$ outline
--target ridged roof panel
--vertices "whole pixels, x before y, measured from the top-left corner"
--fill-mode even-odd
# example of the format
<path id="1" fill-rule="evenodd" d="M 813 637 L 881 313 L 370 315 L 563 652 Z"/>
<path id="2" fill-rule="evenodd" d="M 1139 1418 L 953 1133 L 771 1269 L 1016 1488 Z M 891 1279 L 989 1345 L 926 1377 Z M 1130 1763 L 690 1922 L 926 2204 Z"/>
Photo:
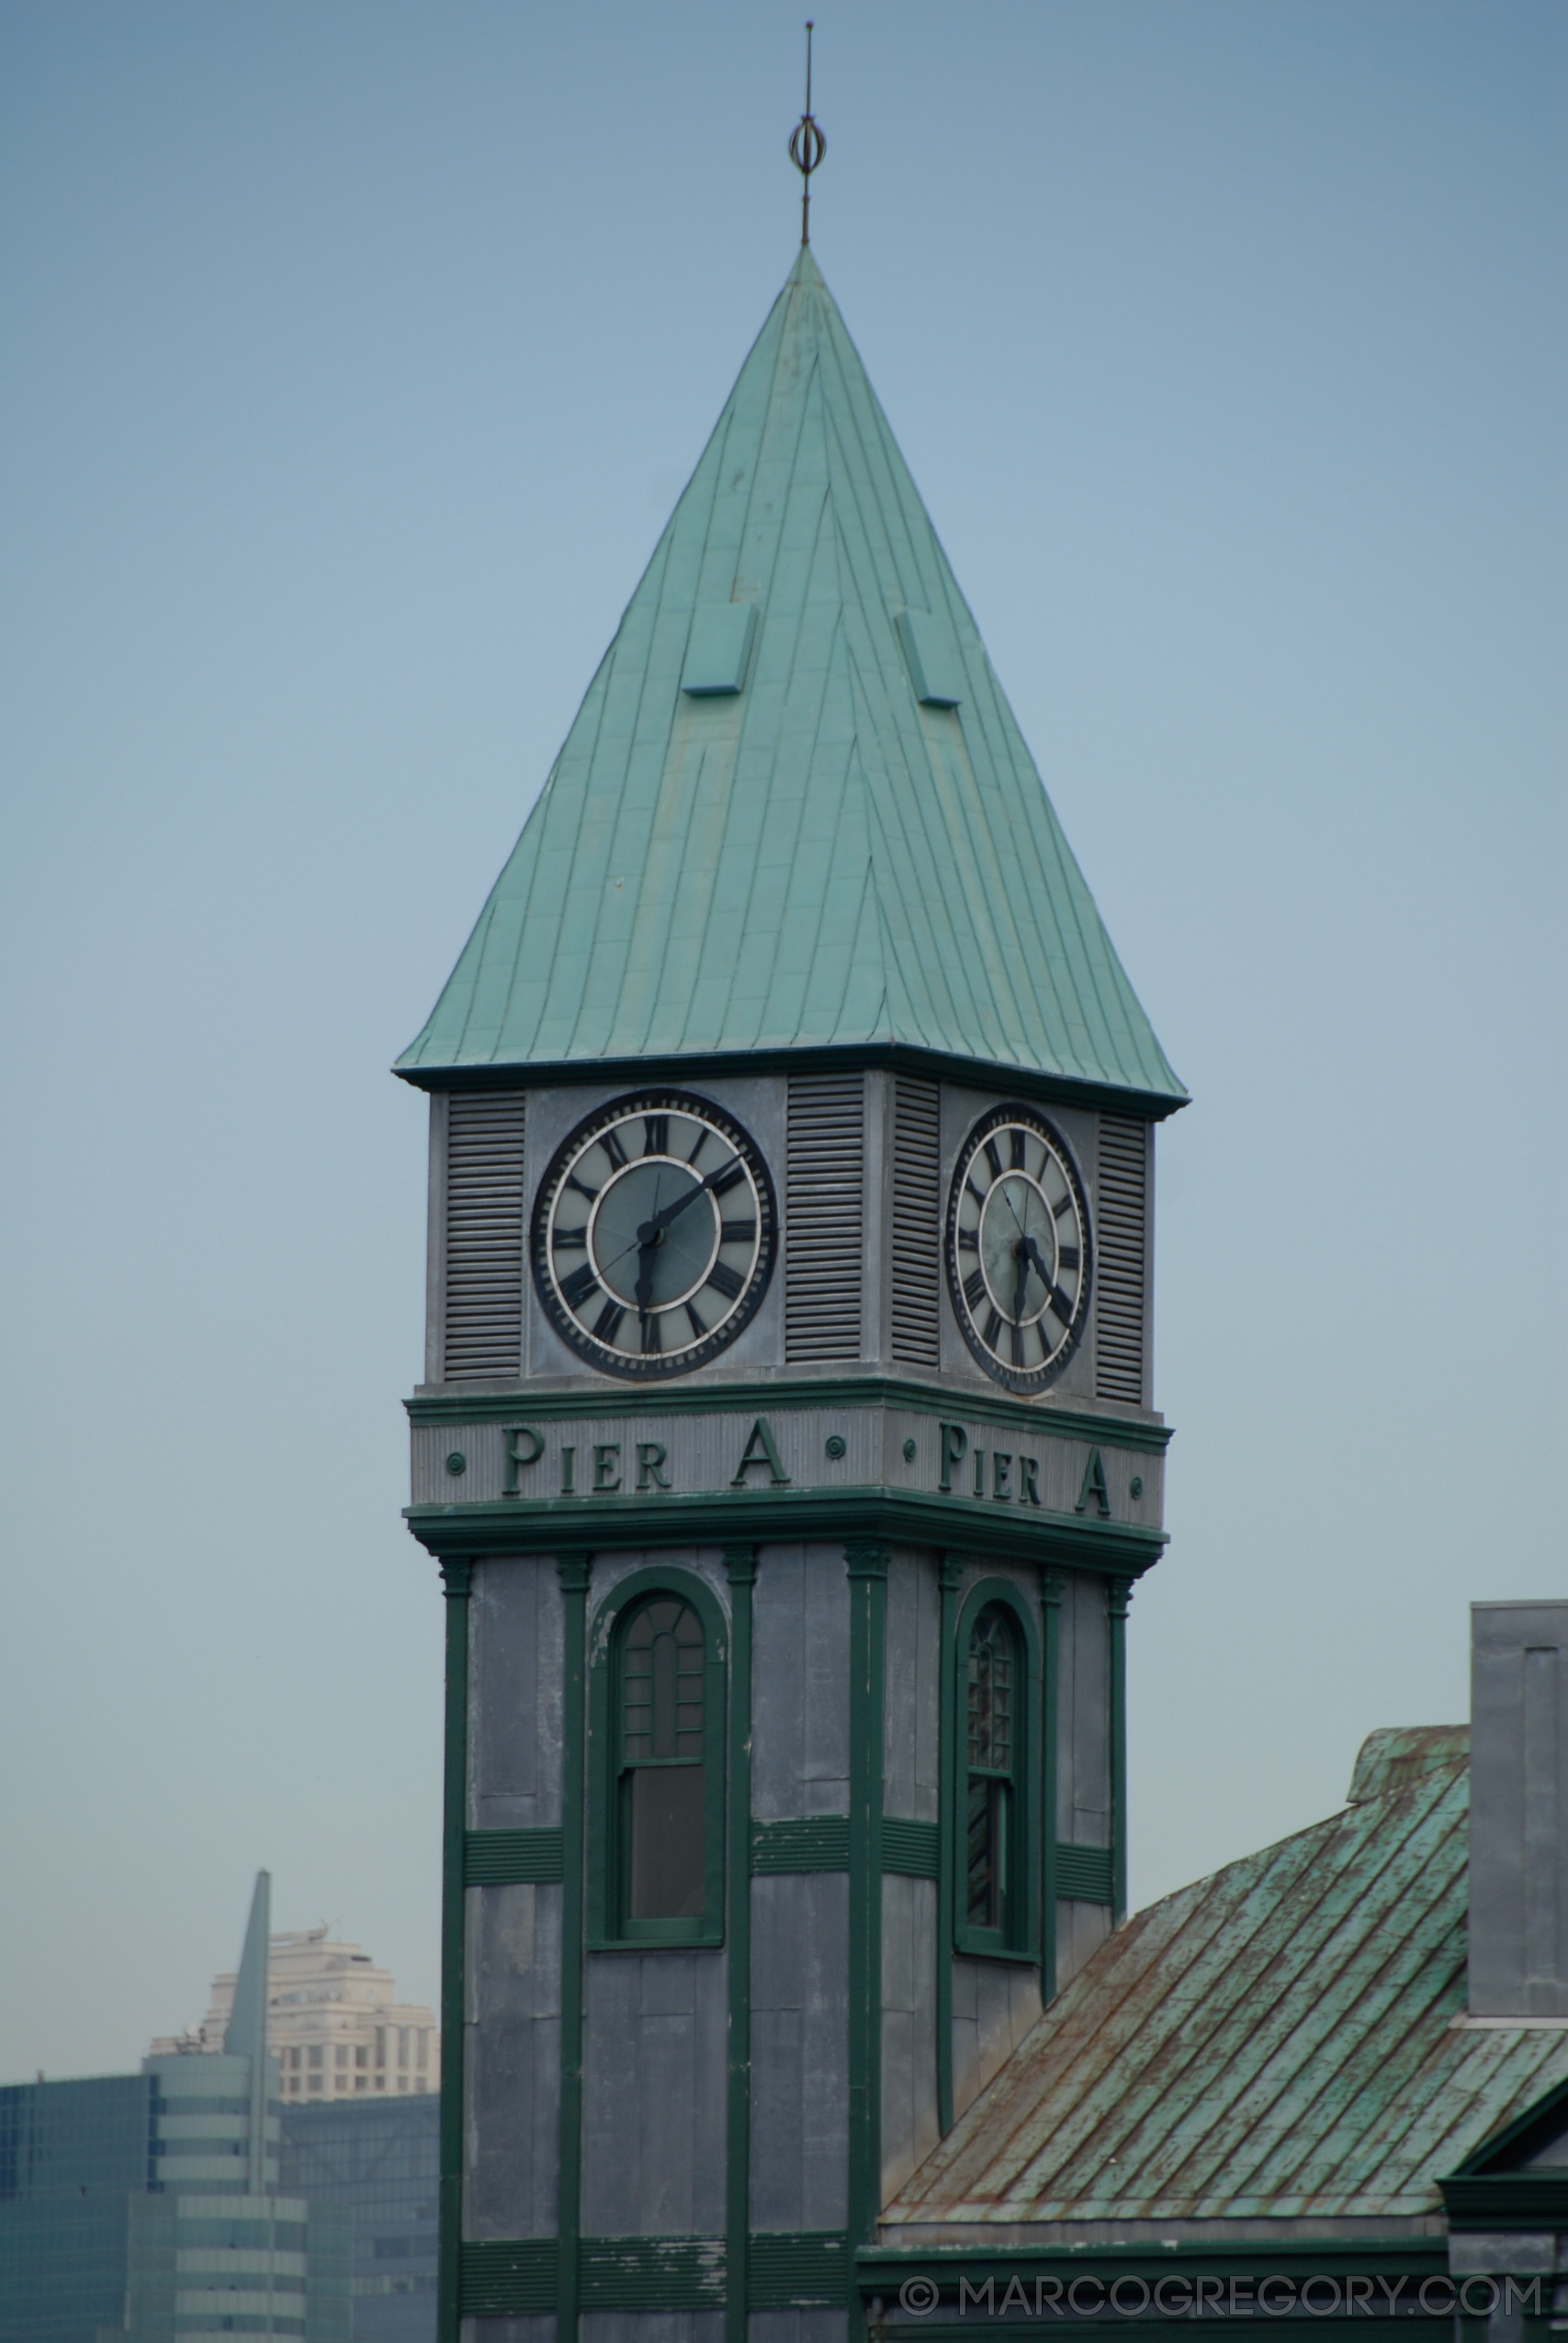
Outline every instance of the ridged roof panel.
<path id="1" fill-rule="evenodd" d="M 543 791 L 426 1027 L 398 1064 L 415 1080 L 461 1070 L 600 1059 L 901 1045 L 1179 1104 L 1184 1096 L 1117 958 L 852 344 L 808 252 L 801 252 L 601 664 Z M 680 688 L 693 617 L 705 606 L 749 602 L 760 612 L 745 688 L 733 696 L 694 698 Z M 964 681 L 956 710 L 918 702 L 897 628 L 906 609 L 929 619 Z"/>
<path id="2" fill-rule="evenodd" d="M 1467 1737 L 1461 1727 L 1373 1737 L 1399 1745 L 1380 1793 L 1145 1909 L 1102 1944 L 884 2215 L 886 2235 L 900 2224 L 1434 2216 L 1443 2210 L 1436 2184 L 1499 2125 L 1568 2076 L 1568 2039 L 1542 2030 L 1455 2025 L 1466 2008 Z"/>

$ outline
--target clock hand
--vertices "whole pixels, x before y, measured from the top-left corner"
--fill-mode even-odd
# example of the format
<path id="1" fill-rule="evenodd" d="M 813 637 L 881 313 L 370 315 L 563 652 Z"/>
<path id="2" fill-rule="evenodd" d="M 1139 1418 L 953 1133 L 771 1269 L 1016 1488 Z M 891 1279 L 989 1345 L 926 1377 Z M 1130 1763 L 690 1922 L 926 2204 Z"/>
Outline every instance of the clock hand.
<path id="1" fill-rule="evenodd" d="M 651 1243 L 700 1194 L 712 1189 L 716 1182 L 730 1171 L 732 1164 L 727 1163 L 718 1167 L 697 1185 L 685 1191 L 671 1205 L 656 1214 L 638 1229 L 639 1243 Z"/>
<path id="2" fill-rule="evenodd" d="M 1033 1240 L 1025 1236 L 1018 1250 L 1019 1267 L 1014 1300 L 1013 1319 L 1015 1327 L 1021 1327 L 1025 1296 L 1030 1265 L 1030 1254 Z"/>

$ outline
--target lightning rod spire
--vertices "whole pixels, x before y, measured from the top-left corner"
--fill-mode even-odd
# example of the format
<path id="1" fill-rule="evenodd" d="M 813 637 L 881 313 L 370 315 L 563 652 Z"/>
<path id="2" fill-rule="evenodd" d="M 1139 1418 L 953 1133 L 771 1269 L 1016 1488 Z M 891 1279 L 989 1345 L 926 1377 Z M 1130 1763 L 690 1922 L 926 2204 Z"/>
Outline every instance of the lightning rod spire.
<path id="1" fill-rule="evenodd" d="M 801 242 L 803 246 L 809 243 L 809 224 L 810 176 L 820 164 L 826 153 L 826 140 L 811 111 L 811 68 L 813 20 L 807 20 L 806 107 L 802 118 L 791 134 L 788 149 L 791 160 L 801 174 L 803 182 Z"/>

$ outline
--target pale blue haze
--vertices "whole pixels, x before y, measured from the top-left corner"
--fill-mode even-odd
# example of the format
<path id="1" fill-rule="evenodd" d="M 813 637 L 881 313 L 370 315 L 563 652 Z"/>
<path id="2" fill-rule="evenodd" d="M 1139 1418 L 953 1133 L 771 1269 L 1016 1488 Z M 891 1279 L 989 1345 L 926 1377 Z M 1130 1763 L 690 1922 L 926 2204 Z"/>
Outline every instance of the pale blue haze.
<path id="1" fill-rule="evenodd" d="M 0 2078 L 119 2067 L 201 2013 L 265 1864 L 278 1926 L 333 1916 L 422 1999 L 435 1991 L 441 1609 L 431 1564 L 402 1531 L 405 1391 L 421 1364 L 423 1103 L 386 1071 L 428 1015 L 793 256 L 799 208 L 783 145 L 799 102 L 799 10 L 782 6 L 35 0 L 0 9 L 6 1182 Z M 1562 1594 L 1564 180 L 1568 17 L 1556 0 L 1082 0 L 953 7 L 886 0 L 819 11 L 815 247 L 1134 988 L 1195 1104 L 1162 1131 L 1156 1392 L 1173 1421 L 1169 1553 L 1131 1618 L 1133 1893 L 1141 1901 L 1333 1809 L 1369 1728 L 1463 1717 L 1468 1600 Z"/>

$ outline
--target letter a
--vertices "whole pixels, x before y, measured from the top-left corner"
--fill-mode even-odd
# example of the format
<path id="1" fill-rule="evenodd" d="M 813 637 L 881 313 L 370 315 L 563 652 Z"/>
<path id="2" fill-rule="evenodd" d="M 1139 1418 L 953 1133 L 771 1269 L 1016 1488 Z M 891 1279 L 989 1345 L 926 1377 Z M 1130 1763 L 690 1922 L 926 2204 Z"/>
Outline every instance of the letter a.
<path id="1" fill-rule="evenodd" d="M 1110 1518 L 1111 1510 L 1106 1477 L 1100 1451 L 1096 1448 L 1090 1451 L 1074 1511 L 1081 1515 L 1086 1512 L 1092 1498 L 1100 1518 Z"/>
<path id="2" fill-rule="evenodd" d="M 784 1469 L 766 1420 L 760 1418 L 755 1421 L 731 1486 L 735 1488 L 746 1488 L 746 1473 L 751 1466 L 765 1465 L 770 1471 L 773 1486 L 788 1486 L 790 1477 Z"/>

